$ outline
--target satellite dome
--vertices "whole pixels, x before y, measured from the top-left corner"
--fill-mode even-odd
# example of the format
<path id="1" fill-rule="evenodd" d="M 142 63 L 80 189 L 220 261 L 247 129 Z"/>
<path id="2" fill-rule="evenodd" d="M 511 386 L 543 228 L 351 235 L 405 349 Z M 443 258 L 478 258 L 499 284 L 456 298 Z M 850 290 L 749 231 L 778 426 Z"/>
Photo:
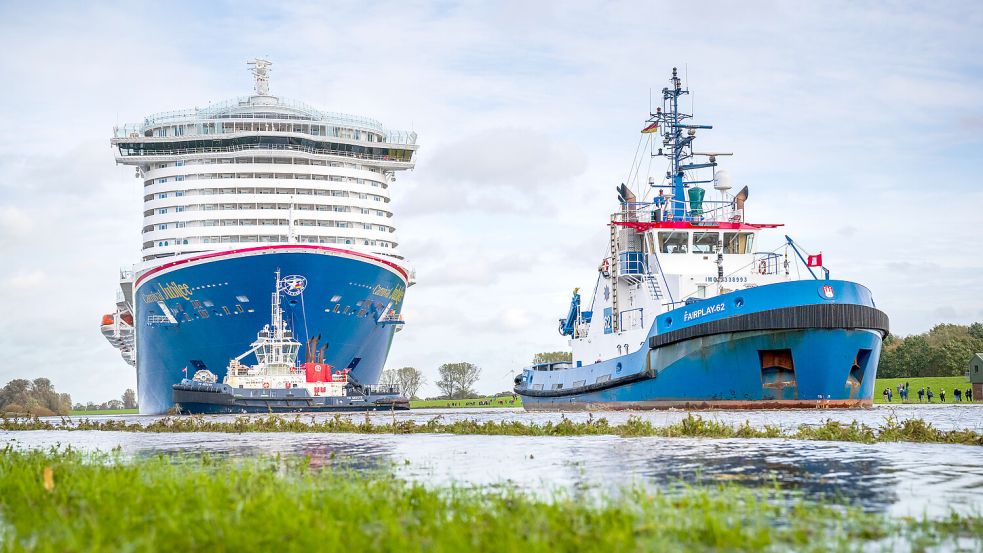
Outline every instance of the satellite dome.
<path id="1" fill-rule="evenodd" d="M 729 173 L 725 170 L 715 171 L 714 180 L 714 188 L 722 192 L 728 190 L 732 187 L 732 179 Z"/>

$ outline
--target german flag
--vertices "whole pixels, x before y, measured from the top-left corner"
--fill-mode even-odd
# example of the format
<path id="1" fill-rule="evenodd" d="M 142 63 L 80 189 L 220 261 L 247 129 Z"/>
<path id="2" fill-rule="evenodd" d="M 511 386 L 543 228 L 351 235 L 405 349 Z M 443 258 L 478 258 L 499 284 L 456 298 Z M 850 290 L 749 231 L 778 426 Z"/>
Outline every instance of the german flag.
<path id="1" fill-rule="evenodd" d="M 658 122 L 653 122 L 641 130 L 641 133 L 645 134 L 658 132 Z"/>

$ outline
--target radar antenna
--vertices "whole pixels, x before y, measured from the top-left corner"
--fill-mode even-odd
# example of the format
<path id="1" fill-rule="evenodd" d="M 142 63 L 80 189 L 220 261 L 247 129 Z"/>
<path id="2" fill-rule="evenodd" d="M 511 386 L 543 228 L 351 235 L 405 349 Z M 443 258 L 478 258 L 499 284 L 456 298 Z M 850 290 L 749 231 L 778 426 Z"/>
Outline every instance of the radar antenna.
<path id="1" fill-rule="evenodd" d="M 269 73 L 272 62 L 261 58 L 257 58 L 253 61 L 247 62 L 247 65 L 253 66 L 248 70 L 255 76 L 255 91 L 259 96 L 269 96 Z"/>

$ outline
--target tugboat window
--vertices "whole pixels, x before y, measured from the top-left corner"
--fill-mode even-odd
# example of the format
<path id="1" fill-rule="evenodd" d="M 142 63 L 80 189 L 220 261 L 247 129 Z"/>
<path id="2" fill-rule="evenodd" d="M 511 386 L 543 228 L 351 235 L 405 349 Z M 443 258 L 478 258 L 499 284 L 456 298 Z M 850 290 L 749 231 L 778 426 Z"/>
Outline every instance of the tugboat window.
<path id="1" fill-rule="evenodd" d="M 753 252 L 753 241 L 754 235 L 751 233 L 724 233 L 724 254 L 746 254 Z"/>
<path id="2" fill-rule="evenodd" d="M 719 239 L 719 234 L 715 232 L 695 232 L 693 235 L 693 253 L 713 254 L 716 253 Z"/>
<path id="3" fill-rule="evenodd" d="M 659 232 L 659 251 L 662 253 L 687 253 L 688 249 L 688 233 L 682 232 Z"/>

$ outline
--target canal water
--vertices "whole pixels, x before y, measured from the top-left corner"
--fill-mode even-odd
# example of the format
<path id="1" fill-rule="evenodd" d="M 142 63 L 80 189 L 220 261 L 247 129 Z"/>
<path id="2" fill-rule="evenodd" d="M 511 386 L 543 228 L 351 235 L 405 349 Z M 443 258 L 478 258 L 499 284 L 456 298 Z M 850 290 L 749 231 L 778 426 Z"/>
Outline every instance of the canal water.
<path id="1" fill-rule="evenodd" d="M 360 470 L 391 469 L 401 477 L 431 485 L 451 484 L 485 486 L 508 483 L 536 493 L 551 490 L 616 492 L 632 484 L 667 490 L 681 483 L 725 482 L 749 486 L 774 486 L 799 492 L 808 498 L 853 504 L 897 516 L 943 516 L 951 512 L 983 514 L 983 447 L 950 445 L 899 443 L 866 444 L 766 439 L 621 438 L 613 436 L 564 437 L 468 436 L 435 434 L 392 435 L 257 433 L 187 433 L 165 434 L 86 431 L 0 432 L 0 447 L 9 444 L 19 448 L 71 447 L 86 450 L 120 449 L 125 456 L 206 452 L 239 457 L 279 454 L 310 456 L 315 465 L 333 466 L 342 463 Z M 699 411 L 700 416 L 735 424 L 747 421 L 756 426 L 770 424 L 792 429 L 801 424 L 820 424 L 827 419 L 881 425 L 888 416 L 925 419 L 940 428 L 983 429 L 983 406 L 930 406 L 882 407 L 867 410 Z M 587 419 L 587 413 L 526 413 L 520 410 L 440 409 L 370 416 L 378 423 L 393 417 L 423 421 L 432 419 L 519 420 L 526 422 L 558 421 L 562 415 L 575 420 Z M 688 415 L 685 411 L 593 413 L 615 424 L 635 415 L 658 424 L 670 424 Z M 127 416 L 128 421 L 147 423 L 154 417 Z"/>

